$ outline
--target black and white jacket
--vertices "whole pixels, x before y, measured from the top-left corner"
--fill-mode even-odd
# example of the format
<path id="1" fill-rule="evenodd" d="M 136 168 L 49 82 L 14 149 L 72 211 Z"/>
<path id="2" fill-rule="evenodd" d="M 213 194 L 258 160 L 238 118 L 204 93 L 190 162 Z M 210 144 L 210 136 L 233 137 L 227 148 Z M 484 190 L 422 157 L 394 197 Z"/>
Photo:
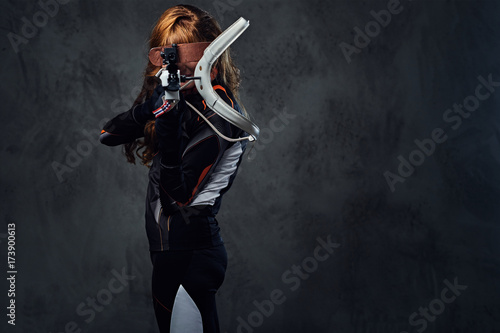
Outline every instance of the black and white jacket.
<path id="1" fill-rule="evenodd" d="M 220 208 L 222 196 L 230 187 L 235 177 L 248 141 L 229 142 L 220 137 L 190 108 L 186 105 L 185 99 L 195 106 L 223 135 L 234 138 L 246 135 L 242 130 L 229 123 L 207 107 L 201 96 L 197 93 L 184 96 L 176 107 L 155 120 L 155 129 L 158 146 L 149 171 L 149 182 L 147 192 L 145 218 L 150 251 L 197 249 L 211 247 L 222 243 L 217 222 L 215 217 Z M 100 142 L 110 147 L 130 142 L 144 136 L 145 117 L 139 117 L 137 109 L 144 108 L 146 102 L 115 117 L 105 124 L 100 136 Z M 214 82 L 214 89 L 224 101 L 240 112 L 241 111 L 231 92 L 220 83 Z M 149 119 L 156 119 L 152 115 Z"/>

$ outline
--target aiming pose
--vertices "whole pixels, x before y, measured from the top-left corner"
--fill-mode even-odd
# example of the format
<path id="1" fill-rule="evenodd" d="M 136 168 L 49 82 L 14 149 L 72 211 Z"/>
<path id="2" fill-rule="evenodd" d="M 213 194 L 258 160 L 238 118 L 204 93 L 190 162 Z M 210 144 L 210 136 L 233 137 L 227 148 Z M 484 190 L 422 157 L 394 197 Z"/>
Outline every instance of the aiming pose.
<path id="1" fill-rule="evenodd" d="M 193 81 L 181 83 L 179 102 L 172 108 L 164 98 L 167 91 L 155 75 L 163 66 L 156 61 L 158 54 L 150 53 L 150 59 L 146 68 L 143 88 L 130 110 L 115 117 L 104 126 L 100 138 L 101 143 L 109 146 L 124 145 L 125 154 L 129 162 L 134 163 L 136 154 L 149 169 L 149 179 L 146 204 L 146 229 L 153 268 L 152 293 L 156 319 L 161 332 L 170 332 L 171 314 L 178 288 L 181 284 L 200 310 L 204 333 L 219 332 L 219 326 L 214 295 L 224 280 L 227 263 L 227 256 L 215 216 L 219 210 L 223 194 L 229 189 L 236 175 L 247 141 L 233 141 L 222 138 L 238 138 L 247 133 L 224 119 L 210 108 L 197 90 Z M 190 5 L 178 5 L 165 11 L 154 27 L 149 41 L 150 49 L 176 46 L 179 52 L 177 65 L 181 75 L 192 77 L 198 60 L 202 57 L 203 51 L 222 31 L 215 19 L 205 11 Z M 238 101 L 239 71 L 233 63 L 228 49 L 215 62 L 210 73 L 213 89 L 224 102 L 242 114 L 244 109 Z M 194 112 L 193 107 L 201 113 Z"/>

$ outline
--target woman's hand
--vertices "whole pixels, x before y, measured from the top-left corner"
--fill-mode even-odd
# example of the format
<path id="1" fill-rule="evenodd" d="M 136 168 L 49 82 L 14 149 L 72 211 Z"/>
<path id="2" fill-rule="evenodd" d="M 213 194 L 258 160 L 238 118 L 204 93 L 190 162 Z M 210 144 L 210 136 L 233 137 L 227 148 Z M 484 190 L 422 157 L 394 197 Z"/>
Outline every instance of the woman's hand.
<path id="1" fill-rule="evenodd" d="M 153 91 L 152 95 L 147 99 L 146 99 L 144 103 L 136 105 L 133 110 L 133 116 L 136 122 L 143 124 L 150 120 L 154 120 L 155 118 L 153 111 L 160 107 L 163 103 L 162 95 L 164 95 L 165 89 L 160 82 Z"/>
<path id="2" fill-rule="evenodd" d="M 157 87 L 154 90 L 151 96 L 147 101 L 149 105 L 150 113 L 154 117 L 153 111 L 160 107 L 163 103 L 163 98 L 162 98 L 165 92 L 165 88 L 163 87 L 161 83 L 159 83 Z"/>

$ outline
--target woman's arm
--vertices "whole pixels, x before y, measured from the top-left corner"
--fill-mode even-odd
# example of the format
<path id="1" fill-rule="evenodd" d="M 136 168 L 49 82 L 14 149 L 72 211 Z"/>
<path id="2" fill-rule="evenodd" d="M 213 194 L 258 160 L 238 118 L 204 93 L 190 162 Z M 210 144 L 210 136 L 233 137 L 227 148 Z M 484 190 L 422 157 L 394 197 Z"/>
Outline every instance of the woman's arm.
<path id="1" fill-rule="evenodd" d="M 116 116 L 105 124 L 101 132 L 99 140 L 102 143 L 109 146 L 115 146 L 131 142 L 139 138 L 144 136 L 144 129 L 145 125 L 150 119 L 154 119 L 154 115 L 153 112 L 163 90 L 160 84 L 154 91 L 151 97 L 141 104 L 136 105 L 131 109 Z"/>
<path id="2" fill-rule="evenodd" d="M 183 117 L 187 117 L 189 110 L 182 99 L 178 106 L 167 113 L 157 118 L 155 124 L 156 132 L 159 142 L 159 149 L 161 153 L 160 174 L 160 198 L 163 204 L 174 200 L 180 207 L 189 204 L 197 193 L 204 185 L 226 149 L 232 143 L 220 138 L 207 124 L 193 112 L 184 127 L 196 128 L 194 136 L 188 140 L 183 134 L 182 129 Z M 211 123 L 223 134 L 229 137 L 234 137 L 239 134 L 238 130 L 211 110 L 205 114 Z M 222 90 L 216 90 L 229 105 L 234 105 L 228 95 Z M 205 108 L 204 104 L 198 103 L 198 107 Z"/>
<path id="3" fill-rule="evenodd" d="M 103 144 L 110 146 L 115 146 L 131 142 L 136 139 L 144 136 L 144 128 L 145 124 L 138 123 L 134 118 L 133 114 L 134 108 L 129 110 L 116 116 L 105 124 L 101 132 L 99 140 Z"/>

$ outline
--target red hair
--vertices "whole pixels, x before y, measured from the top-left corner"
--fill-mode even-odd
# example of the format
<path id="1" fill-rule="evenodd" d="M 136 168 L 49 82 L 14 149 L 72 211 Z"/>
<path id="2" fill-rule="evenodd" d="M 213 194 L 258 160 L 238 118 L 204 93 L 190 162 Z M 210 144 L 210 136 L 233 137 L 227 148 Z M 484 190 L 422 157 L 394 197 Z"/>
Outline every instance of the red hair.
<path id="1" fill-rule="evenodd" d="M 218 23 L 208 12 L 191 5 L 177 5 L 166 10 L 159 18 L 152 31 L 149 40 L 149 49 L 174 43 L 179 44 L 201 42 L 212 42 L 222 31 Z M 157 141 L 154 128 L 155 120 L 150 120 L 146 125 L 144 131 L 144 140 L 136 140 L 132 143 L 124 144 L 124 152 L 128 162 L 135 164 L 135 154 L 141 159 L 141 163 L 149 167 L 153 157 L 157 151 Z M 240 106 L 244 110 L 243 106 L 239 100 L 238 90 L 240 82 L 240 73 L 238 68 L 234 64 L 231 58 L 229 47 L 217 60 L 213 67 L 217 69 L 217 79 L 227 86 L 238 101 Z M 153 78 L 160 68 L 152 63 L 149 60 L 144 73 L 144 81 L 142 89 L 132 106 L 143 103 L 146 99 L 150 97 L 156 85 L 157 80 Z M 142 152 L 139 151 L 144 148 Z"/>

